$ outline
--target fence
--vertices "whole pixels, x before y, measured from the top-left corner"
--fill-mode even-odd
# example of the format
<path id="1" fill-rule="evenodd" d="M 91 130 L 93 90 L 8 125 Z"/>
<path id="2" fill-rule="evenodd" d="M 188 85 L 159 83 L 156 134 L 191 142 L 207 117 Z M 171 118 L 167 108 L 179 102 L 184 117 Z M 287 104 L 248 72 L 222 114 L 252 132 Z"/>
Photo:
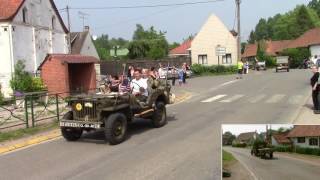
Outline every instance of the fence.
<path id="1" fill-rule="evenodd" d="M 46 123 L 46 122 L 55 120 L 59 120 L 67 110 L 66 105 L 67 105 L 66 100 L 63 95 L 66 93 L 56 94 L 50 94 L 46 92 L 39 92 L 35 93 L 27 93 L 20 97 L 17 97 L 9 101 L 7 101 L 6 105 L 0 105 L 0 132 L 5 131 L 16 129 L 34 127 L 42 123 Z"/>
<path id="2" fill-rule="evenodd" d="M 146 59 L 142 60 L 122 60 L 104 61 L 100 62 L 100 66 L 101 74 L 104 75 L 118 75 L 123 73 L 123 67 L 124 63 L 126 65 L 126 69 L 124 70 L 127 70 L 129 66 L 144 68 L 149 68 L 153 67 L 158 68 L 160 63 L 166 66 L 169 64 L 169 66 L 182 67 L 180 66 L 184 63 L 188 63 L 186 64 L 191 65 L 191 58 L 186 57 L 183 57 L 179 58 L 170 58 L 159 60 L 150 60 Z"/>

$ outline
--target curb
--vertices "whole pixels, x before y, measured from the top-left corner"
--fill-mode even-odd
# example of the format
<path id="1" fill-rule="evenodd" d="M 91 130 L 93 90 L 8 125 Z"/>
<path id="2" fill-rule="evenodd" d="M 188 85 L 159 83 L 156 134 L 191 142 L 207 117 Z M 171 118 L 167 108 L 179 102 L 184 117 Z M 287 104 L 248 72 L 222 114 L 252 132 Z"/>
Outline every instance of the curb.
<path id="1" fill-rule="evenodd" d="M 30 146 L 42 143 L 43 142 L 57 138 L 61 136 L 61 134 L 60 129 L 59 129 L 51 131 L 49 134 L 43 135 L 38 135 L 38 136 L 16 144 L 2 147 L 0 147 L 0 155 L 13 151 Z"/>

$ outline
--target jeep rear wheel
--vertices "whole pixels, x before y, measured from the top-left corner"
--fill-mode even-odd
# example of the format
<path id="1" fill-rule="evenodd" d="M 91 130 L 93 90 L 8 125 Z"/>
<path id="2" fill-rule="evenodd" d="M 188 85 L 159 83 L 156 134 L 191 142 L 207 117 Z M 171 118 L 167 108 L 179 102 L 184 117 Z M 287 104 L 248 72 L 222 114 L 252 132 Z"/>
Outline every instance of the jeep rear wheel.
<path id="1" fill-rule="evenodd" d="M 107 118 L 105 118 L 105 135 L 106 141 L 108 141 L 110 145 L 115 145 L 119 144 L 125 140 L 127 132 L 127 119 L 125 115 L 121 113 L 114 113 L 116 114 L 112 114 Z"/>
<path id="2" fill-rule="evenodd" d="M 158 102 L 156 105 L 153 115 L 152 119 L 152 123 L 153 127 L 158 128 L 159 128 L 165 125 L 167 122 L 166 108 L 164 103 L 162 102 Z"/>

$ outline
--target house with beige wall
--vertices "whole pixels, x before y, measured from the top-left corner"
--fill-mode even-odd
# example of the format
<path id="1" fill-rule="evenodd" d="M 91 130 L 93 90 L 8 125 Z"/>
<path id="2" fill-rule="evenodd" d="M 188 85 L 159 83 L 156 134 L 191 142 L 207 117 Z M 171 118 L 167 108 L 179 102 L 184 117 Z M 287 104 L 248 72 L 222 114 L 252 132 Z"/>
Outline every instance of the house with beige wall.
<path id="1" fill-rule="evenodd" d="M 202 27 L 199 32 L 193 40 L 191 44 L 191 52 L 192 64 L 215 65 L 236 65 L 238 60 L 237 53 L 237 37 L 232 34 L 219 18 L 215 15 L 211 15 Z M 226 52 L 225 56 L 218 56 L 216 53 L 216 48 L 218 47 L 225 48 Z"/>

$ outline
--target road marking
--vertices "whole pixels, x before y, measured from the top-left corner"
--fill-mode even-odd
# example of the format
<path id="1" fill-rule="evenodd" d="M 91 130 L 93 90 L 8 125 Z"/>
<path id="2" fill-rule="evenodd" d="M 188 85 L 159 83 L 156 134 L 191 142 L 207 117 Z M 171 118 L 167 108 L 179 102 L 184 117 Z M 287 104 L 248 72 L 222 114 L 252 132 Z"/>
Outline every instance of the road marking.
<path id="1" fill-rule="evenodd" d="M 301 95 L 295 95 L 297 96 L 293 96 L 289 98 L 288 103 L 294 105 L 298 105 L 301 101 L 302 103 L 303 96 Z"/>
<path id="2" fill-rule="evenodd" d="M 245 96 L 243 95 L 235 95 L 230 98 L 225 100 L 223 100 L 219 102 L 225 103 L 229 103 L 237 100 Z"/>
<path id="3" fill-rule="evenodd" d="M 264 94 L 260 94 L 262 95 L 259 95 L 255 97 L 249 99 L 248 101 L 251 103 L 256 103 L 260 101 L 266 97 L 266 95 Z"/>
<path id="4" fill-rule="evenodd" d="M 220 88 L 234 83 L 238 81 L 239 80 L 231 80 L 233 81 L 229 81 L 219 85 L 215 87 L 213 87 L 209 90 L 216 90 Z"/>
<path id="5" fill-rule="evenodd" d="M 278 94 L 274 95 L 269 99 L 265 102 L 268 103 L 268 104 L 280 102 L 285 96 L 286 95 L 281 94 Z"/>
<path id="6" fill-rule="evenodd" d="M 215 96 L 211 98 L 201 101 L 201 102 L 205 103 L 209 103 L 220 99 L 227 96 L 228 95 L 219 95 Z"/>

